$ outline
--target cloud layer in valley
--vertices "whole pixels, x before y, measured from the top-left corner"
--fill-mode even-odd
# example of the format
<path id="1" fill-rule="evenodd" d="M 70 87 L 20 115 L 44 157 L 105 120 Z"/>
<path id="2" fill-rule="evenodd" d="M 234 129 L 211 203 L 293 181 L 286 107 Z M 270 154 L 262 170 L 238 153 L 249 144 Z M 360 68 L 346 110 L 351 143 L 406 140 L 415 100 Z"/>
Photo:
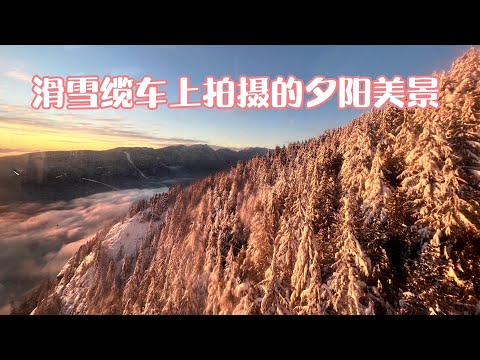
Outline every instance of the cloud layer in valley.
<path id="1" fill-rule="evenodd" d="M 159 189 L 135 189 L 101 193 L 78 199 L 47 204 L 33 203 L 19 203 L 0 206 L 0 273 L 0 314 L 9 312 L 9 300 L 18 300 L 29 290 L 38 285 L 48 277 L 54 277 L 78 248 L 108 223 L 124 215 L 132 203 L 141 199 L 151 197 L 154 193 L 164 192 L 166 188 Z"/>

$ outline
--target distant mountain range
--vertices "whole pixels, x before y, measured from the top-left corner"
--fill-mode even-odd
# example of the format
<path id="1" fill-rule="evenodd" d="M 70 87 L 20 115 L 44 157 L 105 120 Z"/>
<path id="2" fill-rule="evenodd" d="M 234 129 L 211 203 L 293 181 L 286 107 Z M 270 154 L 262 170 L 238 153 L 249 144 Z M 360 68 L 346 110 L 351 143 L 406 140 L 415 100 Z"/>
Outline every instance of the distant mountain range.
<path id="1" fill-rule="evenodd" d="M 68 200 L 78 197 L 116 189 L 161 187 L 179 183 L 185 183 L 205 176 L 219 170 L 227 169 L 241 160 L 246 160 L 268 152 L 267 148 L 248 148 L 238 151 L 223 148 L 215 150 L 207 145 L 175 145 L 159 149 L 147 148 L 119 148 L 103 151 L 94 151 L 88 150 L 39 152 L 0 158 L 0 204 L 15 201 L 47 201 Z"/>

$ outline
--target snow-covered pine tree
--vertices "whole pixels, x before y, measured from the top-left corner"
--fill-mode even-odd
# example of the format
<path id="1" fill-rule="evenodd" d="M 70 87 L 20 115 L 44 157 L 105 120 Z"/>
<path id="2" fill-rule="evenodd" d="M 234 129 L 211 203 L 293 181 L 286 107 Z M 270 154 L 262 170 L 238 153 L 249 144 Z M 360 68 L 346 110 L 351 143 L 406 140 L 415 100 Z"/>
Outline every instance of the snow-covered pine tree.
<path id="1" fill-rule="evenodd" d="M 235 290 L 238 284 L 237 282 L 238 276 L 238 265 L 234 256 L 234 248 L 232 243 L 229 251 L 227 255 L 225 267 L 224 278 L 224 288 L 220 300 L 220 309 L 219 314 L 232 314 L 235 306 L 238 301 L 237 299 Z"/>
<path id="2" fill-rule="evenodd" d="M 251 224 L 246 257 L 246 261 L 249 265 L 251 272 L 249 276 L 258 281 L 263 278 L 263 275 L 270 264 L 273 250 L 273 243 L 275 234 L 273 229 L 274 215 L 272 205 L 273 207 L 272 197 L 261 191 L 256 205 L 253 210 L 252 224 Z"/>
<path id="3" fill-rule="evenodd" d="M 304 189 L 303 198 L 308 199 L 306 208 L 300 207 L 302 221 L 300 232 L 299 246 L 296 257 L 295 263 L 291 277 L 292 293 L 290 299 L 290 307 L 295 313 L 306 314 L 313 313 L 319 314 L 322 308 L 321 299 L 321 274 L 320 265 L 321 259 L 317 233 L 315 235 L 315 228 L 319 221 L 320 217 L 320 190 L 321 182 L 319 174 L 318 162 L 312 159 L 308 164 L 309 171 L 308 172 L 309 176 Z"/>
<path id="4" fill-rule="evenodd" d="M 289 309 L 289 302 L 287 298 L 286 292 L 278 276 L 279 270 L 277 266 L 276 245 L 275 243 L 273 249 L 272 261 L 270 266 L 267 270 L 265 279 L 261 285 L 263 289 L 264 294 L 261 301 L 260 308 L 261 314 L 289 314 L 288 307 Z"/>
<path id="5" fill-rule="evenodd" d="M 392 188 L 385 179 L 385 168 L 383 156 L 383 144 L 379 143 L 376 148 L 375 154 L 374 154 L 370 171 L 365 180 L 365 188 L 362 209 L 365 215 L 365 224 L 371 224 L 377 221 L 380 222 L 384 221 L 388 214 L 386 205 L 392 195 Z"/>
<path id="6" fill-rule="evenodd" d="M 357 238 L 358 225 L 354 214 L 358 214 L 358 209 L 352 195 L 345 195 L 341 200 L 342 206 L 340 211 L 336 236 L 337 250 L 336 257 L 336 261 L 333 265 L 334 273 L 327 283 L 332 294 L 331 304 L 335 313 L 342 314 L 368 314 L 372 312 L 372 305 L 369 300 L 365 295 L 364 289 L 366 285 L 365 281 L 369 274 L 370 270 L 370 261 L 366 255 Z"/>
<path id="7" fill-rule="evenodd" d="M 363 224 L 362 234 L 365 239 L 365 252 L 370 259 L 372 264 L 371 273 L 367 284 L 370 289 L 369 295 L 376 306 L 376 313 L 384 311 L 385 305 L 379 292 L 378 287 L 382 288 L 389 285 L 381 282 L 387 281 L 389 284 L 391 276 L 389 266 L 389 262 L 385 248 L 386 242 L 388 239 L 388 233 L 386 229 L 386 224 L 390 208 L 388 205 L 392 198 L 394 190 L 386 179 L 384 174 L 388 171 L 385 164 L 385 151 L 387 147 L 388 137 L 377 144 L 370 171 L 365 181 L 364 198 L 361 208 L 363 212 Z"/>

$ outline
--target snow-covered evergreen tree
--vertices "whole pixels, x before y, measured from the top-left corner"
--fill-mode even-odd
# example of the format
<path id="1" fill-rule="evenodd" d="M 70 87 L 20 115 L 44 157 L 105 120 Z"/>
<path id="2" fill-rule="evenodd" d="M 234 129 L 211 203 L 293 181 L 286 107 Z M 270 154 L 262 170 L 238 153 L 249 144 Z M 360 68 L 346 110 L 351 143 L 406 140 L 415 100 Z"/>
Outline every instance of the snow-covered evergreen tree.
<path id="1" fill-rule="evenodd" d="M 356 235 L 358 227 L 354 214 L 359 210 L 349 196 L 342 197 L 342 207 L 339 214 L 338 227 L 336 237 L 336 241 L 338 248 L 336 256 L 336 261 L 333 266 L 334 272 L 329 282 L 329 287 L 332 294 L 332 306 L 336 313 L 343 314 L 366 314 L 371 313 L 372 307 L 365 295 L 364 289 L 366 285 L 365 281 L 369 274 L 370 270 L 370 260 L 366 255 L 359 242 Z"/>

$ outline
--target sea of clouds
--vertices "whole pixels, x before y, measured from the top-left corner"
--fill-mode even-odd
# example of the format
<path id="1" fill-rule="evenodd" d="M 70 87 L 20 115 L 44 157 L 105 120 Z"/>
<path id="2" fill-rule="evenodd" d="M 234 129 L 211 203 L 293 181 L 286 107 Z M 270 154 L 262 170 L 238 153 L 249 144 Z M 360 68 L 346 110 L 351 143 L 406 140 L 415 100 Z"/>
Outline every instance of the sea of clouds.
<path id="1" fill-rule="evenodd" d="M 36 203 L 16 203 L 0 206 L 0 314 L 6 314 L 10 312 L 10 300 L 18 301 L 30 290 L 49 277 L 53 278 L 57 274 L 72 255 L 99 230 L 103 228 L 106 224 L 124 215 L 132 203 L 152 196 L 157 193 L 165 192 L 168 188 L 136 189 L 124 190 L 101 193 L 77 199 L 46 204 Z"/>

